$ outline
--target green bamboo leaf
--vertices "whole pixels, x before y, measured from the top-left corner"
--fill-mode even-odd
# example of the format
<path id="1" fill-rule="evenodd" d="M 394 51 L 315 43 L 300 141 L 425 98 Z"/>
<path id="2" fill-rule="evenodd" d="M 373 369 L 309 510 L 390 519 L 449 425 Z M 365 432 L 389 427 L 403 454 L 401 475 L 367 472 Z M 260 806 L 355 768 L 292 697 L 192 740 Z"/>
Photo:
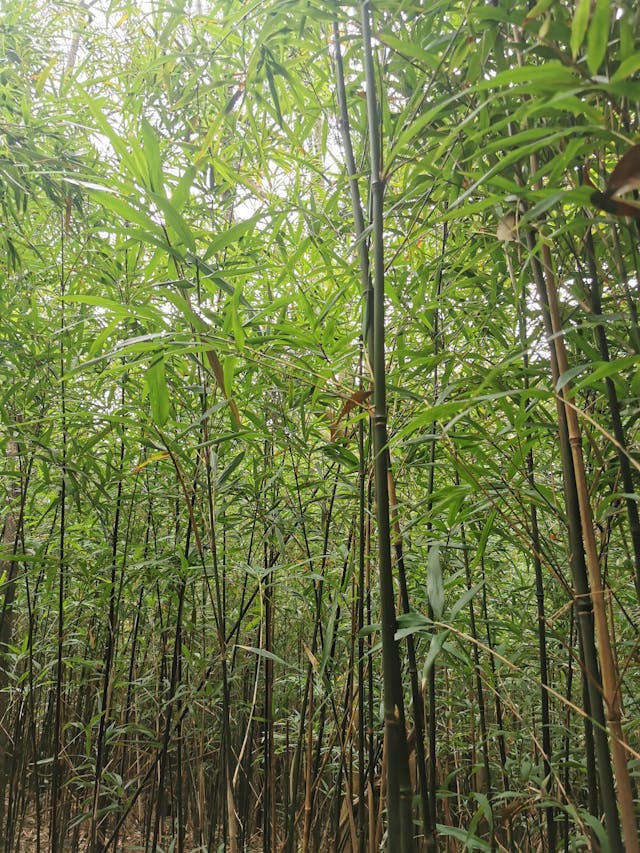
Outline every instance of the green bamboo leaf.
<path id="1" fill-rule="evenodd" d="M 163 427 L 169 418 L 170 408 L 168 389 L 166 383 L 164 358 L 160 357 L 149 365 L 145 378 L 146 383 L 148 390 L 153 421 L 159 427 Z"/>
<path id="2" fill-rule="evenodd" d="M 160 148 L 157 137 L 153 128 L 147 120 L 143 117 L 141 125 L 144 146 L 143 151 L 147 163 L 148 171 L 148 185 L 152 192 L 160 195 L 164 195 L 164 180 Z"/>
<path id="3" fill-rule="evenodd" d="M 93 117 L 98 127 L 98 129 L 110 142 L 121 163 L 128 171 L 131 175 L 139 180 L 141 184 L 144 184 L 145 174 L 139 170 L 137 162 L 130 152 L 127 143 L 116 132 L 112 125 L 112 120 L 105 115 L 100 108 L 99 101 L 84 91 L 84 97 L 87 108 Z"/>
<path id="4" fill-rule="evenodd" d="M 106 297 L 90 294 L 65 294 L 63 298 L 65 302 L 85 304 L 103 308 L 111 313 L 118 319 L 129 318 L 146 319 L 153 322 L 158 322 L 160 317 L 159 312 L 149 305 L 139 305 L 125 304 Z"/>
<path id="5" fill-rule="evenodd" d="M 625 10 L 622 17 L 619 21 L 620 42 L 619 57 L 623 61 L 632 56 L 637 56 L 635 30 L 633 19 L 631 13 Z"/>
<path id="6" fill-rule="evenodd" d="M 187 263 L 195 265 L 200 272 L 219 289 L 231 296 L 235 296 L 237 288 L 228 282 L 219 271 L 215 269 L 191 252 L 187 252 L 186 257 Z M 250 304 L 241 292 L 238 298 L 241 303 L 247 308 L 251 308 Z"/>
<path id="7" fill-rule="evenodd" d="M 231 397 L 233 396 L 232 388 L 237 360 L 235 356 L 228 356 L 223 359 L 223 366 L 222 364 L 223 371 L 224 391 L 226 392 L 226 396 Z"/>
<path id="8" fill-rule="evenodd" d="M 500 72 L 491 78 L 482 80 L 475 88 L 481 91 L 511 86 L 515 84 L 525 84 L 529 87 L 541 91 L 556 91 L 566 88 L 575 88 L 580 82 L 576 72 L 562 64 L 559 60 L 550 60 L 539 65 L 529 65 L 513 67 Z"/>
<path id="9" fill-rule="evenodd" d="M 128 222 L 138 225 L 147 230 L 152 234 L 156 234 L 161 235 L 161 230 L 157 223 L 146 214 L 112 191 L 106 190 L 90 189 L 89 193 L 98 203 L 115 213 L 122 219 Z"/>
<path id="10" fill-rule="evenodd" d="M 559 392 L 578 375 L 588 368 L 589 364 L 579 364 L 570 368 L 559 377 L 556 384 L 556 391 Z"/>
<path id="11" fill-rule="evenodd" d="M 464 93 L 460 92 L 446 98 L 429 109 L 425 112 L 421 112 L 419 117 L 400 133 L 396 141 L 389 151 L 388 158 L 390 163 L 411 143 L 417 138 L 424 134 L 429 127 L 441 113 L 445 113 L 453 108 L 454 103 L 462 99 Z"/>
<path id="12" fill-rule="evenodd" d="M 241 291 L 239 286 L 235 290 L 230 306 L 230 314 L 231 326 L 235 342 L 238 349 L 240 352 L 244 347 L 246 337 L 240 315 L 239 307 L 241 299 Z"/>
<path id="13" fill-rule="evenodd" d="M 571 31 L 570 44 L 573 60 L 576 60 L 588 28 L 591 5 L 591 0 L 578 0 L 575 11 L 571 27 Z"/>
<path id="14" fill-rule="evenodd" d="M 399 614 L 397 618 L 397 630 L 394 638 L 399 641 L 407 636 L 417 633 L 426 633 L 431 632 L 433 625 L 432 620 L 425 616 L 414 611 L 407 613 Z"/>
<path id="15" fill-rule="evenodd" d="M 427 596 L 434 615 L 437 620 L 441 619 L 444 609 L 445 598 L 444 583 L 442 569 L 440 558 L 440 547 L 438 543 L 434 543 L 429 549 L 427 565 Z"/>
<path id="16" fill-rule="evenodd" d="M 618 68 L 611 78 L 611 82 L 618 82 L 624 80 L 633 75 L 640 69 L 640 50 L 625 59 L 621 62 Z"/>
<path id="17" fill-rule="evenodd" d="M 332 649 L 334 645 L 334 640 L 340 608 L 340 598 L 336 596 L 331 607 L 331 611 L 328 618 L 325 622 L 324 639 L 322 647 L 322 655 L 318 669 L 319 675 L 324 676 L 327 670 L 327 666 L 330 665 L 332 658 Z"/>
<path id="18" fill-rule="evenodd" d="M 593 85 L 594 90 L 601 91 L 610 95 L 631 100 L 640 100 L 640 82 L 628 79 L 624 81 L 599 82 L 603 78 L 596 78 L 598 82 Z"/>
<path id="19" fill-rule="evenodd" d="M 530 11 L 528 11 L 526 16 L 525 21 L 534 20 L 544 14 L 555 1 L 556 0 L 539 0 Z"/>
<path id="20" fill-rule="evenodd" d="M 467 830 L 453 826 L 438 824 L 437 827 L 439 836 L 444 837 L 451 837 L 457 840 L 461 846 L 459 849 L 465 850 L 478 851 L 481 853 L 491 853 L 492 846 L 480 838 L 469 834 Z"/>
<path id="21" fill-rule="evenodd" d="M 269 90 L 271 94 L 278 122 L 282 128 L 284 125 L 284 121 L 281 110 L 281 107 L 271 63 L 267 62 L 265 66 L 265 71 L 267 79 Z"/>
<path id="22" fill-rule="evenodd" d="M 435 661 L 441 652 L 445 642 L 450 633 L 450 629 L 446 629 L 432 636 L 427 656 L 424 663 L 422 676 L 424 681 L 426 681 Z"/>
<path id="23" fill-rule="evenodd" d="M 217 481 L 217 487 L 221 487 L 224 483 L 238 467 L 244 459 L 246 452 L 243 450 L 235 456 L 233 460 L 223 469 Z"/>
<path id="24" fill-rule="evenodd" d="M 290 669 L 291 667 L 283 658 L 266 649 L 240 644 L 236 644 L 236 648 L 241 649 L 249 653 L 272 661 Z"/>
<path id="25" fill-rule="evenodd" d="M 475 833 L 483 818 L 491 829 L 493 825 L 493 815 L 491 805 L 486 795 L 479 792 L 474 792 L 473 797 L 480 805 L 474 814 L 468 828 L 468 835 L 470 839 L 475 837 Z"/>
<path id="26" fill-rule="evenodd" d="M 265 214 L 260 211 L 247 219 L 236 223 L 213 239 L 210 243 L 202 259 L 205 262 L 214 254 L 223 250 L 236 243 L 251 232 L 259 221 L 264 218 Z"/>
<path id="27" fill-rule="evenodd" d="M 337 443 L 323 445 L 322 449 L 323 453 L 340 465 L 344 465 L 347 470 L 354 471 L 358 469 L 359 459 L 352 451 Z"/>
<path id="28" fill-rule="evenodd" d="M 581 382 L 576 384 L 576 390 L 607 377 L 620 377 L 624 375 L 624 371 L 630 370 L 637 371 L 640 364 L 640 356 L 636 354 L 599 363 L 590 363 L 594 368 L 590 374 L 584 378 Z M 590 365 L 583 365 L 584 368 Z"/>
<path id="29" fill-rule="evenodd" d="M 173 203 L 163 196 L 155 193 L 150 193 L 151 197 L 157 206 L 164 214 L 166 225 L 173 230 L 183 245 L 192 252 L 196 247 L 195 239 L 188 225 L 178 210 L 174 207 Z"/>
<path id="30" fill-rule="evenodd" d="M 192 163 L 188 167 L 183 174 L 178 182 L 171 195 L 171 202 L 176 212 L 181 210 L 189 198 L 190 191 L 198 171 L 196 165 Z"/>
<path id="31" fill-rule="evenodd" d="M 189 301 L 181 294 L 174 291 L 168 290 L 165 297 L 179 310 L 195 331 L 201 333 L 210 332 L 210 325 L 198 314 L 192 308 Z"/>
<path id="32" fill-rule="evenodd" d="M 614 853 L 611 848 L 607 834 L 600 820 L 592 815 L 585 809 L 578 809 L 574 804 L 569 803 L 562 808 L 575 818 L 578 824 L 584 822 L 590 827 L 598 841 L 601 849 L 603 853 Z"/>
<path id="33" fill-rule="evenodd" d="M 459 612 L 464 609 L 482 588 L 485 582 L 481 582 L 467 589 L 464 592 L 452 606 L 448 618 L 453 621 Z"/>
<path id="34" fill-rule="evenodd" d="M 610 15 L 610 0 L 596 0 L 594 12 L 589 27 L 587 38 L 587 65 L 591 74 L 595 75 L 598 71 L 607 53 L 609 35 Z"/>
<path id="35" fill-rule="evenodd" d="M 445 37 L 438 39 L 436 43 L 430 45 L 431 49 L 424 48 L 405 39 L 400 38 L 388 32 L 379 34 L 380 41 L 399 53 L 403 56 L 407 56 L 422 63 L 428 67 L 433 67 L 439 63 L 440 59 L 440 53 Z M 553 0 L 548 0 L 548 2 L 553 2 Z"/>

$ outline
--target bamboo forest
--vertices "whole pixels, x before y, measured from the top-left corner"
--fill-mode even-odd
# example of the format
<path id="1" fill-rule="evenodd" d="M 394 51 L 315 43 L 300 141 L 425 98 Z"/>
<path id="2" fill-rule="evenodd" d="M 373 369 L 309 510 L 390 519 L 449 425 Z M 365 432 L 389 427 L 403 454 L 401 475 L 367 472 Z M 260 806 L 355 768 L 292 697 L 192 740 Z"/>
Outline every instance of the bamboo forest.
<path id="1" fill-rule="evenodd" d="M 0 0 L 0 853 L 242 853 L 404 853 L 476 851 L 639 853 L 640 788 L 640 5 L 632 0 Z"/>

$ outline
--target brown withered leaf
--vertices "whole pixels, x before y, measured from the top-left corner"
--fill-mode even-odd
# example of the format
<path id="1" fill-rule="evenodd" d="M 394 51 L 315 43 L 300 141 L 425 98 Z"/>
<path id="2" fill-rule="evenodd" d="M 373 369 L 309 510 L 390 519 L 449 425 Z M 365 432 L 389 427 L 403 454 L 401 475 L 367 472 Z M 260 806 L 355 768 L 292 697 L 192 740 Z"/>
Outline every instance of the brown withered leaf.
<path id="1" fill-rule="evenodd" d="M 637 144 L 628 149 L 628 150 L 617 163 L 608 181 L 605 193 L 608 196 L 617 196 L 636 189 L 640 189 L 640 144 Z"/>
<path id="2" fill-rule="evenodd" d="M 332 442 L 336 440 L 339 426 L 342 420 L 344 420 L 352 410 L 358 406 L 362 406 L 365 402 L 372 394 L 372 390 L 358 389 L 351 394 L 345 401 L 336 420 L 331 424 L 330 431 L 330 439 Z"/>
<path id="3" fill-rule="evenodd" d="M 241 425 L 241 420 L 239 411 L 235 402 L 226 389 L 223 369 L 216 352 L 212 348 L 208 348 L 206 354 L 210 368 L 222 393 L 229 405 L 234 423 L 238 429 Z"/>

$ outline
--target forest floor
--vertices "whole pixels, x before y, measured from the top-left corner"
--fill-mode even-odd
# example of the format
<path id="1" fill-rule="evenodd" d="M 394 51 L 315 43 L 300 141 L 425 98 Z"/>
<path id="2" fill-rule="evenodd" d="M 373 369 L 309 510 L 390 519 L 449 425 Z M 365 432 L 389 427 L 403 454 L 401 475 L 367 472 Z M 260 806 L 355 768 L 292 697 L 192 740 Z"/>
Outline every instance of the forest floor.
<path id="1" fill-rule="evenodd" d="M 25 815 L 12 853 L 51 853 L 49 815 L 45 813 L 41 815 L 39 835 L 35 809 L 31 809 Z M 148 848 L 145 844 L 145 827 L 136 822 L 128 821 L 130 825 L 123 827 L 119 834 L 117 848 L 109 847 L 109 853 L 144 853 Z M 87 821 L 85 825 L 69 831 L 68 836 L 63 845 L 56 853 L 86 853 L 91 848 Z M 169 833 L 163 833 L 158 846 L 158 851 L 167 851 L 177 849 L 175 838 Z M 185 853 L 206 853 L 206 847 L 195 843 L 192 839 L 185 839 Z"/>

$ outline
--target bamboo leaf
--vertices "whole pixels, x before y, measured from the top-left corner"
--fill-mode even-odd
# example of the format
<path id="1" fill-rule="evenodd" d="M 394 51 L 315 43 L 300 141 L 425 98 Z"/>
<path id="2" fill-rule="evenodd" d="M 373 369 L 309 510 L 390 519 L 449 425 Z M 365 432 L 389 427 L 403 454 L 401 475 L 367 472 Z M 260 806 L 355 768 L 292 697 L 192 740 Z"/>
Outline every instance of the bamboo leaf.
<path id="1" fill-rule="evenodd" d="M 461 849 L 476 851 L 481 851 L 481 853 L 490 853 L 492 846 L 479 837 L 474 835 L 467 830 L 457 827 L 437 824 L 438 834 L 443 837 L 451 837 L 457 840 L 462 845 Z"/>
<path id="2" fill-rule="evenodd" d="M 233 460 L 225 467 L 219 476 L 217 483 L 218 487 L 222 486 L 226 481 L 240 465 L 245 457 L 246 453 L 244 450 L 235 456 Z"/>
<path id="3" fill-rule="evenodd" d="M 164 215 L 166 223 L 175 233 L 185 247 L 194 252 L 196 246 L 195 241 L 190 229 L 182 216 L 170 201 L 164 197 L 154 192 L 150 194 L 152 199 Z"/>
<path id="4" fill-rule="evenodd" d="M 231 397 L 237 359 L 233 356 L 228 356 L 224 358 L 223 365 L 223 373 L 224 381 L 222 389 L 226 397 Z"/>
<path id="5" fill-rule="evenodd" d="M 186 258 L 187 262 L 196 266 L 201 273 L 219 289 L 231 296 L 235 296 L 237 288 L 230 284 L 219 271 L 215 269 L 191 252 L 187 252 Z M 241 304 L 248 308 L 252 308 L 250 304 L 242 293 L 237 296 Z"/>
<path id="6" fill-rule="evenodd" d="M 240 644 L 236 644 L 236 648 L 241 649 L 249 653 L 281 665 L 284 667 L 291 668 L 284 659 L 271 651 L 266 649 Z"/>
<path id="7" fill-rule="evenodd" d="M 444 644 L 450 633 L 450 629 L 446 629 L 432 636 L 431 639 L 429 648 L 423 668 L 422 677 L 424 683 L 427 680 L 430 672 L 443 648 Z"/>
<path id="8" fill-rule="evenodd" d="M 394 637 L 398 641 L 410 635 L 417 633 L 426 633 L 430 632 L 433 626 L 432 620 L 425 616 L 412 610 L 411 612 L 398 614 L 397 623 L 398 628 Z"/>
<path id="9" fill-rule="evenodd" d="M 571 27 L 571 31 L 570 44 L 573 60 L 576 60 L 581 47 L 589 25 L 589 19 L 591 7 L 591 0 L 577 0 L 575 11 Z"/>
<path id="10" fill-rule="evenodd" d="M 589 375 L 584 377 L 575 387 L 578 389 L 591 384 L 608 377 L 618 377 L 623 375 L 629 369 L 637 368 L 640 362 L 640 357 L 637 355 L 632 355 L 597 364 L 592 364 L 593 369 Z M 583 368 L 589 366 L 583 364 Z"/>
<path id="11" fill-rule="evenodd" d="M 610 16 L 610 0 L 595 0 L 595 9 L 589 27 L 587 39 L 587 65 L 592 75 L 596 75 L 607 53 L 609 32 Z"/>
<path id="12" fill-rule="evenodd" d="M 175 210 L 180 212 L 188 200 L 190 191 L 192 187 L 195 178 L 198 172 L 197 166 L 191 163 L 184 172 L 173 191 L 171 195 L 171 202 Z"/>
<path id="13" fill-rule="evenodd" d="M 534 20 L 544 14 L 556 0 L 538 0 L 538 1 L 531 10 L 527 12 L 527 17 L 526 15 L 525 21 Z"/>
<path id="14" fill-rule="evenodd" d="M 166 383 L 164 358 L 160 357 L 150 364 L 147 370 L 145 379 L 148 390 L 151 408 L 152 417 L 156 425 L 163 428 L 169 418 L 170 408 L 168 389 Z"/>
<path id="15" fill-rule="evenodd" d="M 630 56 L 626 57 L 620 64 L 611 78 L 612 82 L 618 82 L 624 80 L 640 71 L 640 51 Z"/>
<path id="16" fill-rule="evenodd" d="M 427 594 L 429 602 L 435 617 L 438 621 L 443 615 L 445 598 L 444 583 L 442 569 L 440 558 L 440 547 L 437 542 L 430 547 L 428 556 L 427 577 Z"/>
<path id="17" fill-rule="evenodd" d="M 148 182 L 150 190 L 154 193 L 161 196 L 164 194 L 164 179 L 162 165 L 162 160 L 159 143 L 154 130 L 147 120 L 143 117 L 141 125 L 144 146 L 143 150 L 147 164 L 148 170 Z"/>
<path id="18" fill-rule="evenodd" d="M 556 391 L 560 391 L 578 375 L 588 368 L 588 364 L 579 364 L 581 365 L 576 365 L 564 372 L 558 379 L 556 386 Z"/>
<path id="19" fill-rule="evenodd" d="M 257 223 L 264 218 L 264 213 L 258 213 L 245 220 L 234 224 L 228 229 L 220 234 L 210 242 L 202 260 L 205 262 L 214 254 L 219 252 L 238 242 L 252 231 Z"/>
<path id="20" fill-rule="evenodd" d="M 449 615 L 449 620 L 454 620 L 457 615 L 462 611 L 477 594 L 482 588 L 485 582 L 481 582 L 465 590 L 464 592 L 452 606 Z"/>
<path id="21" fill-rule="evenodd" d="M 131 204 L 123 198 L 108 190 L 101 190 L 95 189 L 90 191 L 90 195 L 99 203 L 116 214 L 127 222 L 133 223 L 140 226 L 153 234 L 162 235 L 159 226 L 145 213 Z"/>

